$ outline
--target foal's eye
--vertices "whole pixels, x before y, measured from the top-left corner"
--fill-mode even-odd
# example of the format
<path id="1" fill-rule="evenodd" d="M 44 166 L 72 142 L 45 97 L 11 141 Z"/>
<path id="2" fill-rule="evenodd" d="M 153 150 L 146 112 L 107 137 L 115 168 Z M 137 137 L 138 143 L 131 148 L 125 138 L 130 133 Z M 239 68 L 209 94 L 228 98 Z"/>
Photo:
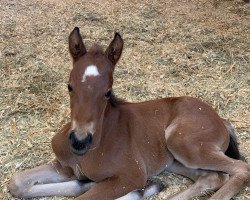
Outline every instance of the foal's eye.
<path id="1" fill-rule="evenodd" d="M 73 89 L 71 85 L 69 83 L 68 86 L 68 91 L 71 92 L 73 91 Z"/>
<path id="2" fill-rule="evenodd" d="M 110 98 L 110 97 L 112 93 L 112 91 L 110 90 L 108 90 L 105 95 L 106 98 Z"/>

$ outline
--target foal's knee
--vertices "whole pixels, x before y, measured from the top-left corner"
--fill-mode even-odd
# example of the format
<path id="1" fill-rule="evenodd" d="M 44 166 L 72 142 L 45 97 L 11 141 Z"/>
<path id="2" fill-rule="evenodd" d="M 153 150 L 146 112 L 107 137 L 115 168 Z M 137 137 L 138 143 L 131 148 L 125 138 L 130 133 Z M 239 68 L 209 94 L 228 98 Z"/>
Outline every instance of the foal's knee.
<path id="1" fill-rule="evenodd" d="M 231 174 L 230 175 L 234 176 L 237 180 L 240 183 L 245 185 L 249 185 L 250 183 L 250 164 L 248 164 L 240 160 L 236 160 L 238 161 L 235 161 L 234 166 L 231 171 Z"/>
<path id="2" fill-rule="evenodd" d="M 204 191 L 205 190 L 216 190 L 223 186 L 229 179 L 229 175 L 227 174 L 220 173 L 214 172 L 212 172 L 204 176 L 202 176 L 198 179 L 200 184 Z"/>
<path id="3" fill-rule="evenodd" d="M 19 198 L 23 198 L 25 193 L 25 187 L 22 181 L 23 177 L 19 176 L 21 175 L 17 173 L 13 175 L 11 179 L 8 187 L 10 192 L 12 196 Z"/>

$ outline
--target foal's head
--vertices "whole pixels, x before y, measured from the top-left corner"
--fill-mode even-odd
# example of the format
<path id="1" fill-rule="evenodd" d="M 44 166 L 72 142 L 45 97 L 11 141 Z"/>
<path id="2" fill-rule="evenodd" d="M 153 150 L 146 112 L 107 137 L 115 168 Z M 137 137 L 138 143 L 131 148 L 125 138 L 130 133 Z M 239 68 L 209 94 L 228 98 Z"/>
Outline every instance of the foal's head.
<path id="1" fill-rule="evenodd" d="M 68 88 L 70 96 L 71 116 L 71 130 L 69 134 L 69 138 L 72 152 L 79 155 L 86 153 L 95 138 L 95 134 L 101 129 L 104 112 L 108 103 L 109 99 L 112 94 L 113 74 L 115 65 L 119 59 L 123 48 L 123 41 L 120 35 L 116 33 L 114 38 L 105 52 L 100 47 L 95 44 L 88 52 L 86 49 L 81 37 L 79 29 L 76 27 L 71 33 L 69 37 L 69 50 L 73 60 L 73 68 L 70 74 Z"/>

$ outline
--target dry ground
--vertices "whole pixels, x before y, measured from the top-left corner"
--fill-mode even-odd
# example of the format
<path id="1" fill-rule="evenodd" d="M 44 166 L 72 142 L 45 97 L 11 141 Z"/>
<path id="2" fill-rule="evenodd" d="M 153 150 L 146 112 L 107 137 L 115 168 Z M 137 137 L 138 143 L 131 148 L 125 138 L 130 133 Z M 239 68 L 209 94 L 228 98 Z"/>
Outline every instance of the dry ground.
<path id="1" fill-rule="evenodd" d="M 8 192 L 7 185 L 10 177 L 14 172 L 33 167 L 50 161 L 54 156 L 51 150 L 50 143 L 51 138 L 59 128 L 69 120 L 69 100 L 66 86 L 71 64 L 67 49 L 67 36 L 74 26 L 80 26 L 87 46 L 96 41 L 106 46 L 112 38 L 114 31 L 118 31 L 122 34 L 125 41 L 125 47 L 123 55 L 116 69 L 114 89 L 117 95 L 130 101 L 138 101 L 168 96 L 189 95 L 199 97 L 214 107 L 221 116 L 231 121 L 236 128 L 241 150 L 250 160 L 250 69 L 249 65 L 250 55 L 250 5 L 238 0 L 233 1 L 205 0 L 185 0 L 131 1 L 127 0 L 122 3 L 118 0 L 103 1 L 81 0 L 66 1 L 52 0 L 0 0 L 0 7 L 0 59 L 0 78 L 1 82 L 0 95 L 0 187 L 0 199 L 13 199 Z M 159 177 L 168 187 L 156 197 L 150 199 L 166 199 L 169 195 L 187 187 L 190 183 L 187 179 L 173 174 L 166 173 Z M 246 188 L 234 199 L 250 199 L 250 189 Z M 41 198 L 45 199 L 69 199 L 67 198 Z"/>

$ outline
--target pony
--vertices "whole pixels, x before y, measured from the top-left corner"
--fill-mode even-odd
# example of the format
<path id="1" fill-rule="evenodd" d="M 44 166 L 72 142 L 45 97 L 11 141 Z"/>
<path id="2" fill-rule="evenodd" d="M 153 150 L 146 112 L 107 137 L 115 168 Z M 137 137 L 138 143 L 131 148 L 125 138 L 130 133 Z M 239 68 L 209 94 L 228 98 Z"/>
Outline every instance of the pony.
<path id="1" fill-rule="evenodd" d="M 187 189 L 169 198 L 173 200 L 182 199 L 190 199 L 208 190 L 217 190 L 210 199 L 228 200 L 238 193 L 242 188 L 250 184 L 250 165 L 244 162 L 239 152 L 236 138 L 232 125 L 218 116 L 214 109 L 199 99 L 186 96 L 165 98 L 136 103 L 131 103 L 118 99 L 112 90 L 114 69 L 122 53 L 124 43 L 120 34 L 116 32 L 113 39 L 105 51 L 98 45 L 94 45 L 87 51 L 78 27 L 75 27 L 69 36 L 69 50 L 73 63 L 73 67 L 69 77 L 68 88 L 70 98 L 71 120 L 52 138 L 52 148 L 56 156 L 55 160 L 46 164 L 14 174 L 10 181 L 9 188 L 10 192 L 14 197 L 23 198 L 28 198 L 46 196 L 75 196 L 77 200 L 139 200 L 144 199 L 162 190 L 162 184 L 148 181 L 150 177 L 158 174 L 165 170 L 188 177 L 195 183 Z"/>

